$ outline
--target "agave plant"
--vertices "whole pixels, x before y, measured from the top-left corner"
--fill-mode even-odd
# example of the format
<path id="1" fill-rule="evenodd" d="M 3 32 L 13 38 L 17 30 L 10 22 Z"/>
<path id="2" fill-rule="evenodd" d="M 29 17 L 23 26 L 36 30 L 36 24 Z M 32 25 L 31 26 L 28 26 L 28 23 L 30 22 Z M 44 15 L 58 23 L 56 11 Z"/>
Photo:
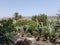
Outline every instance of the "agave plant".
<path id="1" fill-rule="evenodd" d="M 13 36 L 11 35 L 14 35 L 10 33 L 13 32 L 14 27 L 13 24 L 13 20 L 11 19 L 7 19 L 9 20 L 4 20 L 0 21 L 0 25 L 1 23 L 0 28 L 0 43 L 4 43 L 9 44 L 11 41 L 12 43 L 12 38 Z"/>
<path id="2" fill-rule="evenodd" d="M 50 23 L 46 26 L 48 26 L 49 35 L 49 39 L 51 42 L 55 42 L 58 36 L 58 34 L 54 27 L 56 25 L 54 23 Z"/>

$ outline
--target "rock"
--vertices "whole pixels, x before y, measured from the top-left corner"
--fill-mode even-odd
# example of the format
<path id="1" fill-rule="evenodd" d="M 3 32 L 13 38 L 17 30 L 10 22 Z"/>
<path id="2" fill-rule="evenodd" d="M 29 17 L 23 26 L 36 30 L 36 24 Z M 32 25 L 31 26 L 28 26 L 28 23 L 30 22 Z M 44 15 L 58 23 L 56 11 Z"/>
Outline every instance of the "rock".
<path id="1" fill-rule="evenodd" d="M 16 42 L 14 45 L 31 45 L 31 41 L 26 39 L 23 41 L 21 40 Z"/>
<path id="2" fill-rule="evenodd" d="M 17 45 L 40 45 L 36 40 L 36 38 L 31 38 L 27 37 L 22 39 L 16 40 L 18 41 L 14 44 Z"/>

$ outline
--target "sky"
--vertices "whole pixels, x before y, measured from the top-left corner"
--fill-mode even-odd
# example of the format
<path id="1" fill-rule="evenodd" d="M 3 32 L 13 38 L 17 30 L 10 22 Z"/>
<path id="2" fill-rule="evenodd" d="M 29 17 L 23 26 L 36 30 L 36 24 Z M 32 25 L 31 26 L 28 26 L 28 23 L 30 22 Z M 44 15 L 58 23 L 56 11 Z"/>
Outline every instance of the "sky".
<path id="1" fill-rule="evenodd" d="M 60 7 L 60 0 L 0 0 L 0 18 L 3 17 L 14 16 L 14 13 L 17 12 L 21 15 L 24 16 L 31 16 L 40 14 L 44 14 L 43 13 L 49 16 L 56 16 L 56 14 L 58 11 Z"/>

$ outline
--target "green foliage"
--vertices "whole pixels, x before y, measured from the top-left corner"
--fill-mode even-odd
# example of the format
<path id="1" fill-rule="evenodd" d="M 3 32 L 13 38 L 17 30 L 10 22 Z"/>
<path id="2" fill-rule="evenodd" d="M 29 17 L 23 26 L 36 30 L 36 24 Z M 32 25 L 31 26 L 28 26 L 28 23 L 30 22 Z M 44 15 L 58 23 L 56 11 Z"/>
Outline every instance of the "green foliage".
<path id="1" fill-rule="evenodd" d="M 33 35 L 36 37 L 39 35 L 37 31 L 33 31 Z"/>
<path id="2" fill-rule="evenodd" d="M 43 22 L 43 24 L 46 24 L 47 22 L 47 15 L 43 14 L 40 14 L 40 16 L 38 16 L 38 20 L 39 22 Z"/>
<path id="3" fill-rule="evenodd" d="M 11 19 L 7 19 L 9 20 L 4 20 L 0 21 L 1 26 L 0 27 L 1 31 L 5 32 L 3 33 L 9 32 L 9 33 L 13 31 L 14 26 L 13 25 L 13 20 Z"/>
<path id="4" fill-rule="evenodd" d="M 32 16 L 32 20 L 35 21 L 36 21 L 37 17 L 38 16 Z"/>
<path id="5" fill-rule="evenodd" d="M 43 14 L 38 15 L 36 16 L 32 16 L 32 20 L 18 20 L 22 18 L 23 17 L 16 12 L 14 15 L 15 15 L 15 19 L 14 20 L 16 20 L 16 24 L 15 22 L 13 25 L 13 19 L 10 19 L 10 18 L 6 20 L 1 20 L 0 23 L 0 43 L 8 43 L 9 45 L 10 42 L 15 43 L 13 41 L 14 35 L 13 30 L 14 32 L 14 29 L 18 31 L 16 32 L 21 31 L 18 33 L 22 33 L 20 34 L 24 36 L 26 33 L 28 37 L 30 37 L 34 36 L 38 39 L 35 40 L 39 41 L 40 39 L 40 38 L 44 37 L 43 41 L 44 39 L 45 41 L 49 39 L 49 41 L 53 42 L 53 43 L 58 39 L 56 38 L 60 38 L 60 25 L 59 18 L 57 22 L 48 22 L 47 19 L 47 15 Z M 14 27 L 20 28 L 18 30 Z M 59 13 L 59 17 L 60 19 L 60 15 Z"/>
<path id="6" fill-rule="evenodd" d="M 0 38 L 0 42 L 6 43 L 10 44 L 8 43 L 11 41 L 12 43 L 12 39 L 13 35 L 12 37 L 13 34 L 10 33 L 13 32 L 14 27 L 13 22 L 13 20 L 11 19 L 6 19 L 8 20 L 4 20 L 0 21 L 0 25 L 1 23 L 0 28 L 0 35 L 1 33 Z M 3 42 L 3 41 L 4 41 L 5 42 Z"/>
<path id="7" fill-rule="evenodd" d="M 43 14 L 41 14 L 37 16 L 32 16 L 32 20 L 34 21 L 38 20 L 38 22 L 43 22 L 44 25 L 46 25 L 47 21 L 47 15 Z"/>

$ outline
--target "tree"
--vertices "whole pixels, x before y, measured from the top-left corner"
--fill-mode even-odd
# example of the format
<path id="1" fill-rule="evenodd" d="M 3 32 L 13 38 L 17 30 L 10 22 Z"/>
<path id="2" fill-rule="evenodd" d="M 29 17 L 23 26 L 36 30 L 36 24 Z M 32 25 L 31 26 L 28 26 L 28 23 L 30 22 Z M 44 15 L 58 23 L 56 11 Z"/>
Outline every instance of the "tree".
<path id="1" fill-rule="evenodd" d="M 46 24 L 47 22 L 47 15 L 43 14 L 41 14 L 37 16 L 32 16 L 32 20 L 34 21 L 38 20 L 38 22 L 43 22 L 43 24 Z"/>
<path id="2" fill-rule="evenodd" d="M 57 14 L 58 15 L 57 22 L 58 23 L 60 24 L 60 9 Z"/>
<path id="3" fill-rule="evenodd" d="M 17 20 L 23 17 L 20 15 L 18 14 L 20 13 L 15 12 L 14 14 L 15 18 L 15 20 Z"/>
<path id="4" fill-rule="evenodd" d="M 47 23 L 47 15 L 43 14 L 40 14 L 38 17 L 38 21 L 40 22 L 44 22 L 42 23 L 45 24 Z"/>
<path id="5" fill-rule="evenodd" d="M 36 15 L 34 16 L 32 16 L 32 20 L 35 21 L 36 21 L 37 17 Z"/>

